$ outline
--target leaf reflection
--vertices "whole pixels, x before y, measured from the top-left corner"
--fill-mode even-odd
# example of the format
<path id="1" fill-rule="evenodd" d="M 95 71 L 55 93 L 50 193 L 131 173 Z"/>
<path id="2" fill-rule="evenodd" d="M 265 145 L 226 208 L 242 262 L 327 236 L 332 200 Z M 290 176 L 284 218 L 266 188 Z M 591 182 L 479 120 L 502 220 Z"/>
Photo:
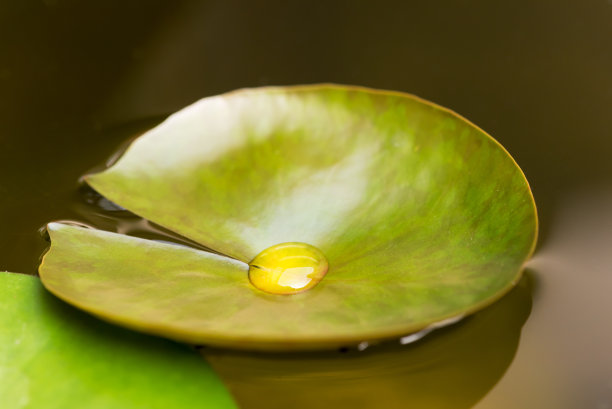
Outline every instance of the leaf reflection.
<path id="1" fill-rule="evenodd" d="M 514 358 L 523 325 L 530 314 L 534 281 L 531 273 L 527 272 L 517 286 L 497 303 L 457 324 L 435 331 L 417 342 L 407 345 L 392 342 L 360 351 L 295 354 L 272 354 L 235 352 L 205 348 L 201 352 L 230 388 L 242 409 L 274 409 L 279 408 L 310 409 L 318 407 L 349 408 L 384 408 L 388 409 L 412 407 L 434 409 L 466 409 L 475 405 L 499 381 Z"/>

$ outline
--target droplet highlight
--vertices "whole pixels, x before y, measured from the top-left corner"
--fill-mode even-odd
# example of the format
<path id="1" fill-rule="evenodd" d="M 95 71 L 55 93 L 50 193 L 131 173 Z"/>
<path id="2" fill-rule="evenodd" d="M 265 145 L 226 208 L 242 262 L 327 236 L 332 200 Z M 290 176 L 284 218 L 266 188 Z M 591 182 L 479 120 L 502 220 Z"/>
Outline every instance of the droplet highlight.
<path id="1" fill-rule="evenodd" d="M 327 260 L 320 250 L 310 244 L 295 242 L 287 242 L 270 247 L 258 254 L 249 264 L 249 281 L 257 288 L 265 292 L 274 294 L 287 295 L 299 293 L 311 289 L 319 283 L 328 271 L 328 264 Z"/>

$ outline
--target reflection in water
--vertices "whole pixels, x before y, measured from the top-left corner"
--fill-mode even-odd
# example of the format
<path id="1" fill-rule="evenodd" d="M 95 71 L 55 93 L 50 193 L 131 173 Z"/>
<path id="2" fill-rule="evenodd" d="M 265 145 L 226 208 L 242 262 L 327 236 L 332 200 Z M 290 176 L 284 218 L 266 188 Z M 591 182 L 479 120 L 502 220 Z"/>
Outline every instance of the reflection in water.
<path id="1" fill-rule="evenodd" d="M 478 409 L 574 409 L 579 408 L 612 409 L 612 327 L 609 313 L 612 309 L 612 267 L 612 184 L 594 184 L 566 192 L 554 217 L 548 240 L 543 243 L 540 250 L 527 265 L 537 276 L 537 289 L 533 296 L 534 308 L 523 330 L 520 349 L 504 379 L 479 405 Z"/>
<path id="2" fill-rule="evenodd" d="M 360 351 L 280 354 L 249 353 L 207 348 L 202 349 L 203 355 L 222 377 L 243 409 L 312 408 L 320 407 L 347 408 L 386 408 L 468 409 L 476 404 L 500 379 L 513 359 L 517 348 L 521 330 L 531 310 L 532 279 L 529 272 L 510 293 L 493 305 L 457 324 L 433 332 L 421 340 L 407 345 L 391 342 Z"/>
<path id="3" fill-rule="evenodd" d="M 76 215 L 78 220 L 83 220 L 87 223 L 62 220 L 63 223 L 81 224 L 85 225 L 90 224 L 98 229 L 160 242 L 190 247 L 216 253 L 217 252 L 154 223 L 140 217 L 103 197 L 90 187 L 84 183 L 79 187 L 77 195 L 71 206 L 72 210 Z"/>

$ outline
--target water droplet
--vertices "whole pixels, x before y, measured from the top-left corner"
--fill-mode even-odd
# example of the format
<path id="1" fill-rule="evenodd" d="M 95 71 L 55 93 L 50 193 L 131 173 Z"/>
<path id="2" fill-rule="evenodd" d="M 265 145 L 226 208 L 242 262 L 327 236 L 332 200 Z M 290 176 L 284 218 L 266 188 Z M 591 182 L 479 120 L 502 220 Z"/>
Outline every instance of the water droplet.
<path id="1" fill-rule="evenodd" d="M 328 269 L 328 263 L 324 255 L 315 247 L 304 243 L 288 242 L 269 247 L 256 256 L 249 264 L 249 279 L 255 287 L 263 291 L 274 294 L 294 294 L 308 290 L 321 281 Z"/>

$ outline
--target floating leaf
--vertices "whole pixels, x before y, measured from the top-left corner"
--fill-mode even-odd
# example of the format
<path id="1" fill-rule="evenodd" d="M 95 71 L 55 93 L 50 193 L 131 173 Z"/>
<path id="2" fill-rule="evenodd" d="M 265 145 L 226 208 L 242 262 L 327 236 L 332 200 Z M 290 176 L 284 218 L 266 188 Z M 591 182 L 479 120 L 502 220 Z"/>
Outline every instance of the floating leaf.
<path id="1" fill-rule="evenodd" d="M 10 273 L 0 273 L 0 396 L 1 408 L 6 409 L 36 408 L 55 409 L 77 408 L 98 409 L 140 409 L 236 408 L 225 388 L 210 369 L 193 350 L 172 342 L 135 333 L 103 323 L 59 301 L 47 293 L 36 277 Z"/>
<path id="2" fill-rule="evenodd" d="M 133 328 L 191 342 L 260 349 L 303 349 L 328 347 L 402 335 L 450 317 L 470 313 L 495 301 L 515 284 L 535 242 L 537 223 L 533 198 L 522 172 L 504 149 L 486 133 L 450 111 L 407 94 L 325 85 L 247 90 L 204 99 L 170 117 L 166 121 L 136 140 L 116 164 L 104 172 L 85 177 L 88 183 L 107 198 L 141 216 L 227 256 L 223 258 L 194 249 L 189 250 L 113 234 L 53 224 L 49 227 L 52 245 L 39 270 L 46 287 L 65 300 L 106 319 Z M 327 273 L 316 287 L 292 296 L 266 294 L 250 284 L 246 265 L 265 249 L 285 242 L 305 243 L 321 251 L 327 260 Z"/>

